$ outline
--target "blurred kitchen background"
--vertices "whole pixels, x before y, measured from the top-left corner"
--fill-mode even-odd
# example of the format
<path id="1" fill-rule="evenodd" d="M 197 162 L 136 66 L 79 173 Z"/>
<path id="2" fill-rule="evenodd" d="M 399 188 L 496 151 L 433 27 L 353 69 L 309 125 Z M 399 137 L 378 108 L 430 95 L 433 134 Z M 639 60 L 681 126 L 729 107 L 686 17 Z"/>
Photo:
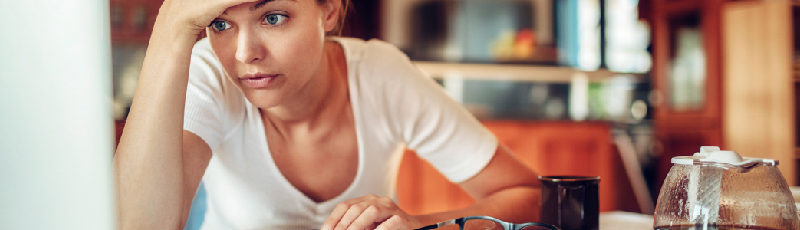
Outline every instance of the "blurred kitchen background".
<path id="1" fill-rule="evenodd" d="M 674 156 L 691 155 L 705 145 L 718 146 L 747 156 L 778 159 L 784 176 L 791 185 L 797 185 L 797 111 L 799 58 L 797 29 L 800 22 L 800 1 L 657 0 L 353 0 L 342 36 L 384 40 L 397 46 L 446 90 L 456 100 L 462 103 L 527 164 L 542 175 L 600 175 L 601 212 L 617 210 L 652 214 L 654 202 Z M 113 63 L 114 109 L 118 138 L 131 102 L 152 26 L 162 0 L 110 0 Z M 472 200 L 455 185 L 449 184 L 428 165 L 409 152 L 404 159 L 398 179 L 398 203 L 411 214 L 438 211 L 466 206 Z"/>

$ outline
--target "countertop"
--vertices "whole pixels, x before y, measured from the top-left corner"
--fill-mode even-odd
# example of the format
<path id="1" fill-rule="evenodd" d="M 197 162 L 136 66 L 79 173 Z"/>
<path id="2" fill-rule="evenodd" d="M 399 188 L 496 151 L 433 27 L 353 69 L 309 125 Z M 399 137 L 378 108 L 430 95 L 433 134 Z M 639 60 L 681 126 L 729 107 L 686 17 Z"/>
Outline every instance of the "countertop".
<path id="1" fill-rule="evenodd" d="M 649 215 L 631 212 L 613 211 L 615 212 L 606 212 L 600 213 L 599 218 L 599 230 L 648 230 L 653 229 L 654 220 L 652 215 Z"/>

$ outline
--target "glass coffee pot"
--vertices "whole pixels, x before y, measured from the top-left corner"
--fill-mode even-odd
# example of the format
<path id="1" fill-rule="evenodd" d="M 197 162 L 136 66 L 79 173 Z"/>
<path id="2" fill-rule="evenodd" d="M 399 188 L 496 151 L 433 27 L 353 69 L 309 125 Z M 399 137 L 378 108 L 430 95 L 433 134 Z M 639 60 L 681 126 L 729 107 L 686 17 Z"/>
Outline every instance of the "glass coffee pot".
<path id="1" fill-rule="evenodd" d="M 720 147 L 704 146 L 699 153 L 689 156 L 680 156 L 672 158 L 673 165 L 664 182 L 658 198 L 654 219 L 654 229 L 724 229 L 728 230 L 751 229 L 800 229 L 797 209 L 787 182 L 777 167 L 778 160 L 743 157 L 732 151 L 720 151 Z"/>

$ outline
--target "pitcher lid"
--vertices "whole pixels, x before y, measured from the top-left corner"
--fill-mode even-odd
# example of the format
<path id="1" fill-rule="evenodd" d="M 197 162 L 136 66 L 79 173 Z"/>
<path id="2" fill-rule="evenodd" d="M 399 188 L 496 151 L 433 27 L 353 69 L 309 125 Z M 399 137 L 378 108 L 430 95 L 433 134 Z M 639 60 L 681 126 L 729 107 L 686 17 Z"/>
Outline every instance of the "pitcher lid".
<path id="1" fill-rule="evenodd" d="M 778 160 L 773 159 L 769 159 L 745 157 L 740 156 L 739 154 L 733 151 L 723 151 L 717 146 L 701 146 L 700 151 L 692 156 L 677 156 L 672 158 L 671 162 L 674 164 L 690 165 L 716 163 L 728 164 L 736 166 L 755 165 L 753 164 L 763 163 L 769 166 L 778 166 Z"/>

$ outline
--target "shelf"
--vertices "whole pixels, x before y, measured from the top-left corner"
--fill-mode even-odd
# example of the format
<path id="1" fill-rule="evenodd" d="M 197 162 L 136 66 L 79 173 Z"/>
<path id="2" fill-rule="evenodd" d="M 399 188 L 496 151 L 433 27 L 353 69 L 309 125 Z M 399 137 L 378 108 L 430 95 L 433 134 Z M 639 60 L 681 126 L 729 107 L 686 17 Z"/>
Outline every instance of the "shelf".
<path id="1" fill-rule="evenodd" d="M 641 74 L 634 74 L 620 73 L 606 70 L 584 71 L 575 68 L 555 66 L 519 65 L 507 64 L 471 64 L 436 62 L 426 62 L 418 61 L 413 63 L 423 71 L 433 78 L 457 77 L 480 80 L 505 80 L 542 82 L 569 83 L 577 76 L 584 75 L 592 82 L 602 81 L 620 75 L 631 75 L 636 77 L 636 82 L 642 78 Z"/>

